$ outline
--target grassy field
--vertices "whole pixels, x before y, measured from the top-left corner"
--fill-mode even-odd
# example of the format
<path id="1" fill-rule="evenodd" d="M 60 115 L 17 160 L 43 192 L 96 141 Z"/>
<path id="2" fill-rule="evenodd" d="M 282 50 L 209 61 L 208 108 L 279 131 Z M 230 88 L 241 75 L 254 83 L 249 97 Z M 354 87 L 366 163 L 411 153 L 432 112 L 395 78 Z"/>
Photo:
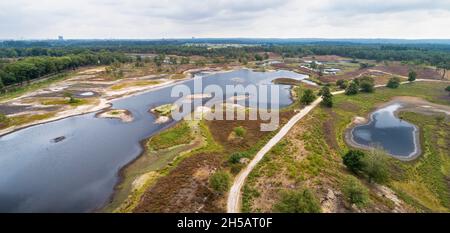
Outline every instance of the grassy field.
<path id="1" fill-rule="evenodd" d="M 424 209 L 427 211 L 440 212 L 448 212 L 450 209 L 450 187 L 449 183 L 450 175 L 450 122 L 444 118 L 410 112 L 401 112 L 400 116 L 404 119 L 418 126 L 421 130 L 421 145 L 423 149 L 423 154 L 416 161 L 404 163 L 394 160 L 391 161 L 394 168 L 397 174 L 391 183 L 391 187 L 399 193 L 408 202 L 419 210 Z"/>
<path id="2" fill-rule="evenodd" d="M 273 206 L 280 200 L 280 193 L 287 190 L 308 189 L 319 199 L 323 201 L 322 208 L 332 212 L 380 212 L 403 211 L 448 211 L 449 191 L 448 181 L 449 177 L 449 159 L 448 155 L 449 129 L 448 121 L 443 120 L 434 116 L 425 116 L 417 113 L 405 112 L 400 115 L 413 123 L 417 124 L 421 130 L 423 155 L 414 162 L 401 162 L 392 158 L 388 158 L 391 176 L 387 184 L 403 202 L 399 204 L 395 202 L 395 198 L 386 198 L 379 186 L 368 182 L 365 178 L 358 177 L 361 182 L 369 191 L 370 202 L 365 207 L 354 207 L 347 201 L 342 189 L 342 182 L 349 176 L 353 176 L 342 163 L 342 155 L 349 150 L 349 146 L 345 143 L 344 134 L 354 116 L 366 116 L 378 106 L 396 96 L 413 96 L 420 97 L 435 103 L 450 105 L 450 100 L 444 90 L 446 84 L 430 83 L 414 83 L 401 86 L 397 89 L 382 88 L 371 94 L 359 94 L 355 96 L 338 95 L 334 97 L 336 105 L 331 109 L 319 107 L 299 122 L 281 142 L 272 149 L 251 173 L 244 187 L 243 192 L 242 211 L 247 212 L 273 212 Z"/>

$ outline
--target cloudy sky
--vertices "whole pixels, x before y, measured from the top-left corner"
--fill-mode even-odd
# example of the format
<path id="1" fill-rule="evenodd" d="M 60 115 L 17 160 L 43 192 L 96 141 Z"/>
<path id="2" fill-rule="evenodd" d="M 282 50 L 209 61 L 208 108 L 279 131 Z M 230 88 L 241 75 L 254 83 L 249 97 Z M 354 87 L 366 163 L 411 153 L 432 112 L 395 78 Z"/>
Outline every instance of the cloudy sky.
<path id="1" fill-rule="evenodd" d="M 69 38 L 131 38 L 135 39 L 209 37 L 320 38 L 435 38 L 450 39 L 450 0 L 277 0 L 121 0 L 8 0 L 0 0 L 0 38 L 7 39 L 55 38 L 59 35 Z"/>

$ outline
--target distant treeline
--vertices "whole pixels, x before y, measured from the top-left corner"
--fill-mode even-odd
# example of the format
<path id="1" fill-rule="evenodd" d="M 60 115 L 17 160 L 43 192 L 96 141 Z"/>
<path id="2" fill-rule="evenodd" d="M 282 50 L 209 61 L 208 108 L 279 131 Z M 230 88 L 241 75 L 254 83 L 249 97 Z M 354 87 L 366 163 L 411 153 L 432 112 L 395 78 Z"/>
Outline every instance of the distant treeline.
<path id="1" fill-rule="evenodd" d="M 118 52 L 103 51 L 101 52 L 85 52 L 77 54 L 67 54 L 55 57 L 49 56 L 38 56 L 28 57 L 12 62 L 0 64 L 0 88 L 13 84 L 21 84 L 25 82 L 51 74 L 60 72 L 65 70 L 74 69 L 78 67 L 90 65 L 108 65 L 114 62 L 124 62 L 131 61 L 130 57 Z"/>
<path id="2" fill-rule="evenodd" d="M 366 43 L 353 43 L 346 41 L 322 41 L 303 43 L 298 42 L 290 44 L 285 42 L 277 44 L 273 42 L 278 40 L 263 40 L 257 45 L 255 40 L 247 39 L 236 39 L 232 40 L 222 39 L 198 39 L 194 40 L 79 40 L 57 41 L 6 41 L 0 42 L 0 58 L 9 58 L 9 62 L 0 62 L 0 84 L 8 85 L 22 82 L 53 73 L 85 65 L 102 64 L 109 64 L 115 60 L 122 62 L 132 59 L 124 53 L 148 53 L 187 56 L 196 55 L 215 58 L 220 57 L 227 59 L 238 59 L 242 61 L 252 60 L 257 53 L 267 53 L 272 52 L 280 54 L 284 57 L 301 57 L 309 55 L 337 55 L 357 59 L 367 59 L 379 61 L 402 61 L 414 63 L 431 65 L 445 69 L 450 69 L 450 45 L 437 43 L 433 44 L 427 43 L 414 44 L 410 43 L 403 44 L 395 43 L 370 44 Z M 218 44 L 235 42 L 242 46 L 216 47 L 209 46 L 202 43 Z M 186 43 L 194 41 L 199 43 Z M 247 44 L 243 42 L 252 42 Z"/>

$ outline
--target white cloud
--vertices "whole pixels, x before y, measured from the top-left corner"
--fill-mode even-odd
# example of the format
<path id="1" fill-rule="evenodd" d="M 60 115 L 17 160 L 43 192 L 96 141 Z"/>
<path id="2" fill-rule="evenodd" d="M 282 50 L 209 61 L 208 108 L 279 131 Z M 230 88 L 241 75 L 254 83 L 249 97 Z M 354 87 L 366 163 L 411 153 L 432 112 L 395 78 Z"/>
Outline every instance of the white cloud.
<path id="1" fill-rule="evenodd" d="M 388 1 L 372 0 L 361 1 L 355 0 L 317 0 L 313 1 L 281 0 L 190 0 L 130 0 L 126 1 L 112 0 L 80 0 L 76 1 L 62 0 L 16 0 L 14 1 L 0 1 L 0 38 L 54 38 L 58 35 L 63 35 L 67 38 L 148 38 L 215 37 L 284 37 L 369 38 L 450 38 L 450 0 L 392 0 Z"/>

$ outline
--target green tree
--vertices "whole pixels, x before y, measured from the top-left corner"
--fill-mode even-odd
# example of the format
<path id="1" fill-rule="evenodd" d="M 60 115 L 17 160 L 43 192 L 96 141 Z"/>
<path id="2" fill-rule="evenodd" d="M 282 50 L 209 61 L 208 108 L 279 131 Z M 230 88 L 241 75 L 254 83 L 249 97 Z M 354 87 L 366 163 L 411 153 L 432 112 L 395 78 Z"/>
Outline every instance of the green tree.
<path id="1" fill-rule="evenodd" d="M 240 126 L 234 128 L 234 133 L 239 137 L 244 137 L 246 133 L 246 129 L 244 127 Z"/>
<path id="2" fill-rule="evenodd" d="M 391 77 L 393 78 L 390 78 L 386 86 L 390 88 L 397 88 L 400 84 L 400 78 L 396 77 Z"/>
<path id="3" fill-rule="evenodd" d="M 312 90 L 308 89 L 306 89 L 303 93 L 302 98 L 301 96 L 300 102 L 305 105 L 308 105 L 312 103 L 316 98 L 316 97 L 313 92 Z"/>
<path id="4" fill-rule="evenodd" d="M 255 54 L 254 57 L 256 61 L 262 61 L 263 59 L 263 57 L 259 54 Z"/>
<path id="5" fill-rule="evenodd" d="M 345 91 L 345 94 L 348 95 L 356 95 L 359 91 L 359 87 L 356 82 L 352 81 L 348 86 Z"/>
<path id="6" fill-rule="evenodd" d="M 448 92 L 449 92 L 449 96 L 450 94 L 450 85 L 448 86 L 447 86 L 445 90 Z"/>
<path id="7" fill-rule="evenodd" d="M 366 76 L 363 76 L 359 81 L 359 86 L 363 92 L 367 92 L 370 93 L 374 91 L 374 79 L 370 77 Z"/>
<path id="8" fill-rule="evenodd" d="M 356 178 L 352 176 L 348 176 L 344 181 L 343 186 L 343 193 L 347 201 L 358 206 L 359 207 L 363 207 L 369 203 L 370 201 L 368 193 L 368 189 Z"/>
<path id="9" fill-rule="evenodd" d="M 343 79 L 340 79 L 336 81 L 336 86 L 339 86 L 339 88 L 344 89 L 346 89 L 348 85 L 348 81 Z"/>
<path id="10" fill-rule="evenodd" d="M 363 170 L 364 166 L 364 162 L 363 161 L 366 155 L 365 154 L 365 153 L 359 150 L 349 150 L 343 157 L 343 162 L 346 167 L 354 173 L 357 173 Z"/>
<path id="11" fill-rule="evenodd" d="M 330 91 L 330 89 L 326 86 L 324 86 L 321 90 L 321 94 L 323 99 L 322 104 L 324 106 L 328 107 L 332 107 L 333 105 L 333 96 Z"/>
<path id="12" fill-rule="evenodd" d="M 415 71 L 411 70 L 408 75 L 408 81 L 411 82 L 415 81 L 417 77 L 417 73 Z"/>
<path id="13" fill-rule="evenodd" d="M 0 91 L 2 91 L 5 86 L 1 77 L 0 78 Z"/>
<path id="14" fill-rule="evenodd" d="M 241 158 L 247 157 L 247 154 L 242 152 L 236 152 L 232 154 L 231 154 L 229 158 L 228 157 L 228 162 L 234 164 L 235 164 L 240 162 Z"/>
<path id="15" fill-rule="evenodd" d="M 383 150 L 379 149 L 371 149 L 370 153 L 366 156 L 365 156 L 363 160 L 364 166 L 363 170 L 367 176 L 370 182 L 383 183 L 387 182 L 389 178 L 389 172 L 386 159 L 387 157 L 386 153 Z"/>
<path id="16" fill-rule="evenodd" d="M 225 171 L 217 171 L 210 177 L 209 182 L 209 186 L 215 191 L 220 194 L 223 194 L 228 191 L 229 188 L 231 183 L 231 177 L 229 173 Z"/>
<path id="17" fill-rule="evenodd" d="M 281 193 L 281 198 L 279 202 L 274 205 L 274 209 L 276 212 L 287 213 L 320 213 L 321 211 L 320 203 L 319 202 L 312 192 L 307 189 L 303 190 L 285 191 Z"/>
<path id="18" fill-rule="evenodd" d="M 181 64 L 189 64 L 190 62 L 190 61 L 189 57 L 182 57 L 180 63 Z"/>

